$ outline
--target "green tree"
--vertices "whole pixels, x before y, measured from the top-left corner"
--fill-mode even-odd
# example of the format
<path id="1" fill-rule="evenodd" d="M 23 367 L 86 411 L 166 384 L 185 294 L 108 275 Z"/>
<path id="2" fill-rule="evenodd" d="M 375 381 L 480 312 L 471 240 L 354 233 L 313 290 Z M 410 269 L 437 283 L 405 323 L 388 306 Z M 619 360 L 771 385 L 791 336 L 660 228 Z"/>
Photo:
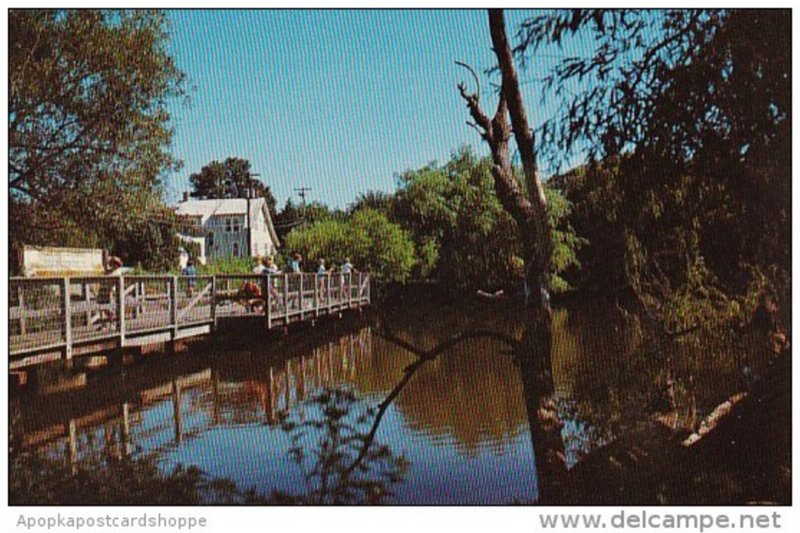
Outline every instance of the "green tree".
<path id="1" fill-rule="evenodd" d="M 344 220 L 346 213 L 338 209 L 332 209 L 323 203 L 316 201 L 308 203 L 305 208 L 301 205 L 296 205 L 290 197 L 281 211 L 277 213 L 274 221 L 278 237 L 283 241 L 288 233 L 295 228 L 326 220 L 333 219 Z"/>
<path id="2" fill-rule="evenodd" d="M 408 279 L 414 262 L 414 246 L 408 234 L 397 225 L 389 221 L 385 214 L 369 209 L 358 211 L 348 218 L 342 219 L 327 218 L 305 227 L 298 227 L 290 232 L 286 240 L 286 248 L 301 252 L 307 260 L 315 261 L 323 257 L 330 268 L 341 264 L 348 257 L 358 269 L 375 275 L 377 279 L 389 282 L 401 282 Z"/>
<path id="3" fill-rule="evenodd" d="M 350 213 L 363 209 L 374 209 L 390 215 L 392 211 L 394 199 L 394 194 L 373 190 L 368 190 L 367 192 L 359 194 L 355 201 L 349 206 L 348 210 Z"/>
<path id="4" fill-rule="evenodd" d="M 276 216 L 276 201 L 269 186 L 265 185 L 251 173 L 251 165 L 248 160 L 229 156 L 224 162 L 214 161 L 205 166 L 198 172 L 190 175 L 190 182 L 193 189 L 190 196 L 200 199 L 233 198 L 245 198 L 252 191 L 253 197 L 264 197 L 272 217 Z"/>
<path id="5" fill-rule="evenodd" d="M 432 277 L 449 286 L 463 288 L 494 288 L 521 280 L 524 267 L 516 223 L 503 207 L 497 197 L 491 172 L 491 161 L 487 158 L 478 158 L 469 148 L 462 148 L 444 165 L 431 164 L 418 170 L 408 171 L 399 177 L 400 187 L 392 203 L 391 217 L 411 234 L 417 250 L 416 276 L 424 278 Z M 582 242 L 575 234 L 568 223 L 569 204 L 559 192 L 546 188 L 554 245 L 551 282 L 554 291 L 563 291 L 569 287 L 560 274 L 577 264 L 576 252 Z"/>
<path id="6" fill-rule="evenodd" d="M 158 11 L 58 10 L 10 10 L 9 17 L 9 185 L 11 210 L 16 219 L 10 230 L 10 243 L 102 245 L 118 253 L 116 236 L 105 229 L 118 226 L 123 219 L 132 224 L 159 217 L 163 206 L 161 199 L 161 175 L 179 164 L 168 151 L 172 133 L 169 124 L 168 100 L 184 95 L 183 76 L 166 50 L 167 30 L 165 16 Z"/>
<path id="7" fill-rule="evenodd" d="M 551 179 L 551 184 L 563 194 L 571 206 L 568 219 L 576 234 L 584 240 L 584 245 L 577 250 L 577 257 L 580 265 L 580 269 L 570 269 L 564 276 L 576 289 L 610 293 L 620 292 L 630 285 L 626 269 L 626 246 L 624 216 L 621 212 L 623 195 L 620 186 L 620 169 L 619 158 L 613 159 L 609 158 L 601 163 L 582 165 Z"/>
<path id="8" fill-rule="evenodd" d="M 613 232 L 614 247 L 608 250 L 610 265 L 614 254 L 623 257 L 627 284 L 641 295 L 674 302 L 673 294 L 716 294 L 715 298 L 741 297 L 758 277 L 754 272 L 768 273 L 777 298 L 787 304 L 790 257 L 791 13 L 785 10 L 675 10 L 651 11 L 561 10 L 535 17 L 521 24 L 517 54 L 522 59 L 544 47 L 568 46 L 569 39 L 590 37 L 594 47 L 586 56 L 563 59 L 545 78 L 545 85 L 560 95 L 567 86 L 573 96 L 564 99 L 560 112 L 543 126 L 541 136 L 554 158 L 584 146 L 605 168 L 594 166 L 573 189 L 594 205 L 616 215 L 605 228 Z"/>

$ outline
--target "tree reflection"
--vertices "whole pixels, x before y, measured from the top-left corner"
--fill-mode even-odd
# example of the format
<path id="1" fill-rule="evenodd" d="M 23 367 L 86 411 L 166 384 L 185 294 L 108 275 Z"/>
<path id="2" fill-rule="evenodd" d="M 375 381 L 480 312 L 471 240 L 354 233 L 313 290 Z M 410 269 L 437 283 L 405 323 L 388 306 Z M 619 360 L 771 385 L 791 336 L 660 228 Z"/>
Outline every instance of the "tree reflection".
<path id="1" fill-rule="evenodd" d="M 558 501 L 563 493 L 563 488 L 567 472 L 567 466 L 562 431 L 562 426 L 555 397 L 549 332 L 542 332 L 540 324 L 535 320 L 529 320 L 521 339 L 514 349 L 514 356 L 519 366 L 522 379 L 525 402 L 531 432 L 533 453 L 536 462 L 538 501 Z"/>
<path id="2" fill-rule="evenodd" d="M 502 331 L 483 328 L 475 321 L 467 325 L 464 330 L 447 338 L 431 348 L 423 349 L 406 340 L 393 331 L 385 315 L 379 325 L 378 334 L 417 356 L 416 360 L 407 366 L 402 377 L 392 390 L 378 406 L 372 425 L 360 451 L 346 472 L 358 470 L 372 453 L 373 441 L 383 417 L 388 408 L 417 373 L 428 363 L 467 340 L 491 338 L 503 343 L 512 349 L 512 354 L 520 369 L 537 473 L 538 499 L 556 500 L 562 491 L 567 471 L 563 440 L 561 434 L 562 426 L 554 396 L 555 390 L 552 374 L 552 365 L 550 351 L 549 332 L 543 332 L 538 321 L 528 321 L 520 340 Z"/>
<path id="3" fill-rule="evenodd" d="M 281 427 L 290 434 L 292 445 L 288 453 L 302 471 L 306 486 L 305 492 L 301 494 L 292 494 L 276 491 L 272 497 L 273 503 L 322 505 L 361 504 L 375 504 L 384 502 L 386 498 L 392 495 L 391 487 L 404 479 L 407 465 L 404 457 L 395 455 L 388 446 L 375 441 L 374 435 L 364 430 L 376 414 L 376 410 L 365 406 L 348 387 L 324 388 L 306 401 L 305 409 L 297 410 L 281 419 Z M 351 468 L 357 457 L 361 457 L 356 468 Z"/>

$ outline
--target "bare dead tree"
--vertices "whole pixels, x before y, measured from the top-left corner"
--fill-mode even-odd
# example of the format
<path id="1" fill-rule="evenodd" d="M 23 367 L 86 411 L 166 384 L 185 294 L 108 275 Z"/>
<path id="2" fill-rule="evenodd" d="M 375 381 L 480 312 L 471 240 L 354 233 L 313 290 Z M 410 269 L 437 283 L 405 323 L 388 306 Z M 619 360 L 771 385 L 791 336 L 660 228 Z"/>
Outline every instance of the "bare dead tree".
<path id="1" fill-rule="evenodd" d="M 551 229 L 543 186 L 538 174 L 537 155 L 534 133 L 528 121 L 511 47 L 507 38 L 503 10 L 489 10 L 488 15 L 491 38 L 501 77 L 501 83 L 498 102 L 494 115 L 490 118 L 481 107 L 479 87 L 471 94 L 464 83 L 458 84 L 460 95 L 466 103 L 472 120 L 468 124 L 477 129 L 490 149 L 493 165 L 491 170 L 499 200 L 505 209 L 517 222 L 525 263 L 526 327 L 522 340 L 515 347 L 515 355 L 521 369 L 534 447 L 537 452 L 537 470 L 540 474 L 540 492 L 546 492 L 548 497 L 559 492 L 566 474 L 563 444 L 560 433 L 561 426 L 552 397 L 553 391 L 550 363 L 552 319 L 548 293 L 552 250 Z M 511 163 L 509 148 L 512 132 L 520 154 L 523 170 L 522 179 L 518 176 Z M 479 81 L 473 69 L 462 62 L 457 63 L 470 71 L 479 86 Z"/>
<path id="2" fill-rule="evenodd" d="M 481 337 L 494 337 L 513 349 L 513 354 L 520 367 L 537 465 L 539 493 L 555 500 L 563 485 L 567 472 L 561 435 L 561 425 L 553 398 L 554 390 L 551 367 L 551 312 L 548 293 L 552 249 L 551 232 L 543 186 L 538 175 L 534 134 L 528 122 L 511 48 L 507 40 L 502 10 L 489 10 L 489 21 L 492 39 L 502 78 L 497 108 L 491 119 L 481 108 L 479 78 L 474 69 L 463 62 L 455 62 L 470 72 L 476 84 L 476 92 L 470 93 L 463 82 L 458 85 L 461 96 L 466 103 L 472 120 L 467 123 L 478 131 L 491 150 L 493 165 L 491 170 L 498 196 L 503 206 L 517 222 L 525 260 L 526 312 L 526 329 L 521 340 L 472 326 L 446 339 L 433 348 L 424 350 L 409 343 L 384 326 L 379 334 L 416 355 L 417 359 L 405 368 L 403 377 L 380 404 L 362 450 L 347 471 L 356 470 L 366 454 L 387 409 L 420 368 L 460 342 Z M 512 132 L 518 147 L 523 165 L 523 181 L 518 177 L 511 163 L 509 148 Z"/>
<path id="3" fill-rule="evenodd" d="M 526 262 L 526 282 L 530 295 L 529 308 L 549 311 L 547 295 L 551 255 L 553 247 L 550 234 L 550 226 L 543 186 L 538 174 L 534 133 L 529 124 L 520 88 L 512 51 L 506 36 L 504 17 L 502 10 L 489 10 L 489 22 L 494 51 L 497 57 L 502 79 L 498 103 L 494 115 L 490 118 L 481 107 L 479 86 L 473 94 L 468 91 L 464 82 L 458 85 L 461 96 L 467 104 L 472 120 L 468 124 L 477 129 L 490 148 L 493 162 L 492 173 L 497 194 L 503 206 L 514 218 L 519 228 Z M 513 132 L 523 165 L 524 182 L 519 179 L 511 163 L 509 144 Z M 468 69 L 478 84 L 478 78 L 473 69 L 464 63 L 456 63 Z"/>

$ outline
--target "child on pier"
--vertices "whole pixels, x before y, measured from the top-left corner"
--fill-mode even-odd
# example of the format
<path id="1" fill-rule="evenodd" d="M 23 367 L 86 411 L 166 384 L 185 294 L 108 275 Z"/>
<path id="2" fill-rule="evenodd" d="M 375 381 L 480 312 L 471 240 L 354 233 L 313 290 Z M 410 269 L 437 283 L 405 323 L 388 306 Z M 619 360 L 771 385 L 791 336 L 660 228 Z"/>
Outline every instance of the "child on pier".
<path id="1" fill-rule="evenodd" d="M 290 273 L 298 274 L 302 272 L 302 257 L 300 253 L 294 252 L 291 260 L 289 263 L 289 269 Z"/>

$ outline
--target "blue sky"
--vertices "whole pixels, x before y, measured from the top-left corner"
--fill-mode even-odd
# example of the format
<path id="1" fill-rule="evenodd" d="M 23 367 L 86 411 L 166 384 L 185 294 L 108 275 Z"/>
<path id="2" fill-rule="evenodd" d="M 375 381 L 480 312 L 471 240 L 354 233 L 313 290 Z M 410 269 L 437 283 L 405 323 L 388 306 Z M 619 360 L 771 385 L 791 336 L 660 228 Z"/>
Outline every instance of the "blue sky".
<path id="1" fill-rule="evenodd" d="M 173 102 L 174 154 L 185 162 L 183 168 L 167 178 L 167 200 L 174 203 L 189 186 L 189 175 L 211 161 L 233 156 L 248 159 L 282 205 L 297 186 L 311 187 L 310 199 L 342 208 L 367 189 L 395 190 L 395 174 L 436 160 L 444 162 L 457 147 L 469 143 L 480 153 L 487 153 L 475 131 L 466 125 L 467 111 L 455 87 L 459 80 L 471 81 L 469 74 L 453 62 L 463 60 L 481 71 L 493 63 L 486 11 L 378 11 L 190 10 L 168 12 L 171 23 L 170 51 L 187 76 L 191 99 L 190 105 Z M 534 83 L 524 85 L 532 123 L 537 124 L 553 109 L 539 104 Z M 506 13 L 510 34 L 529 12 Z M 486 112 L 494 111 L 487 77 L 482 77 Z M 531 70 L 521 76 L 532 79 Z"/>

